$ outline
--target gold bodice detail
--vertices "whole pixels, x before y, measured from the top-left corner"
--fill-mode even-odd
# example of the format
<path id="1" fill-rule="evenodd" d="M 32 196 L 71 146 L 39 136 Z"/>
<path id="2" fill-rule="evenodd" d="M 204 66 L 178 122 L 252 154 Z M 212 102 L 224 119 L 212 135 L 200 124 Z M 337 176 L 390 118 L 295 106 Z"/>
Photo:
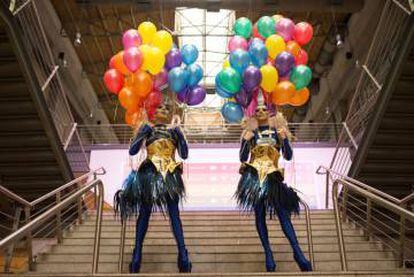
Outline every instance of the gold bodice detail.
<path id="1" fill-rule="evenodd" d="M 268 174 L 278 171 L 283 175 L 283 169 L 278 167 L 278 162 L 280 154 L 278 150 L 275 146 L 268 144 L 260 144 L 262 145 L 257 145 L 252 148 L 250 161 L 246 163 L 256 169 L 259 179 L 260 183 L 262 184 Z"/>
<path id="2" fill-rule="evenodd" d="M 147 146 L 147 157 L 153 164 L 156 167 L 157 171 L 161 173 L 165 179 L 167 172 L 171 173 L 175 170 L 177 166 L 181 165 L 181 163 L 175 161 L 175 152 L 176 148 L 172 140 L 166 138 L 162 138 L 156 140 Z"/>

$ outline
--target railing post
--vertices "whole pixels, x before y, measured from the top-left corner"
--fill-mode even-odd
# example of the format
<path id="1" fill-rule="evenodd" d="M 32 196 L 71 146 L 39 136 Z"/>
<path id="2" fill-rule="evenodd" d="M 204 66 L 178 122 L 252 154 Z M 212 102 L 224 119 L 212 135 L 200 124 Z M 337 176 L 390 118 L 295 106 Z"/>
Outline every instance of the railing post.
<path id="1" fill-rule="evenodd" d="M 119 255 L 118 268 L 118 272 L 121 273 L 122 273 L 123 262 L 124 258 L 125 237 L 126 231 L 127 219 L 125 218 L 126 219 L 122 219 L 122 225 L 120 242 Z"/>
<path id="2" fill-rule="evenodd" d="M 104 198 L 104 190 L 103 183 L 99 182 L 98 186 L 99 198 L 96 214 L 95 231 L 94 243 L 93 256 L 92 271 L 92 275 L 98 273 L 99 258 L 100 246 L 102 218 L 102 216 L 104 201 L 103 196 Z"/>
<path id="3" fill-rule="evenodd" d="M 343 271 L 347 271 L 347 263 L 346 254 L 343 235 L 342 222 L 340 218 L 340 216 L 338 204 L 338 183 L 334 181 L 332 188 L 332 196 L 333 206 L 335 218 L 335 223 L 338 236 L 338 245 L 340 253 L 341 265 Z"/>
<path id="4" fill-rule="evenodd" d="M 4 272 L 7 273 L 9 272 L 11 263 L 12 261 L 14 249 L 15 244 L 13 242 L 7 249 L 5 253 L 4 266 Z M 17 207 L 14 218 L 12 230 L 13 232 L 17 230 L 19 225 L 21 213 L 22 210 L 21 207 Z"/>
<path id="5" fill-rule="evenodd" d="M 32 231 L 30 230 L 27 235 L 26 238 L 26 245 L 28 260 L 28 265 L 29 271 L 30 271 L 34 270 L 33 263 L 32 241 Z M 24 212 L 25 210 L 25 224 L 28 224 L 30 221 L 31 207 L 25 207 Z"/>
<path id="6" fill-rule="evenodd" d="M 328 171 L 326 171 L 326 186 L 325 203 L 325 208 L 328 209 L 329 207 L 329 183 L 330 175 L 329 177 L 330 172 Z"/>
<path id="7" fill-rule="evenodd" d="M 367 221 L 366 231 L 365 237 L 366 235 L 367 240 L 369 240 L 372 230 L 371 226 L 372 222 L 372 201 L 369 197 L 367 200 L 367 211 L 366 209 L 367 217 Z"/>
<path id="8" fill-rule="evenodd" d="M 347 217 L 347 208 L 348 194 L 348 190 L 346 186 L 343 186 L 342 193 L 342 221 L 345 222 Z"/>
<path id="9" fill-rule="evenodd" d="M 57 242 L 60 243 L 63 241 L 62 225 L 61 210 L 62 209 L 58 209 L 58 210 L 56 214 L 56 232 Z M 56 204 L 59 204 L 61 201 L 61 193 L 59 190 L 56 195 Z"/>
<path id="10" fill-rule="evenodd" d="M 82 219 L 82 196 L 80 195 L 77 202 L 77 208 L 78 220 L 78 224 L 82 224 L 83 220 Z M 78 184 L 78 188 L 80 189 L 82 185 L 79 182 Z"/>
<path id="11" fill-rule="evenodd" d="M 405 220 L 405 216 L 403 215 L 400 216 L 400 220 L 399 237 L 400 237 L 399 242 L 399 261 L 400 267 L 404 267 L 404 262 L 405 254 L 404 252 L 406 236 Z"/>

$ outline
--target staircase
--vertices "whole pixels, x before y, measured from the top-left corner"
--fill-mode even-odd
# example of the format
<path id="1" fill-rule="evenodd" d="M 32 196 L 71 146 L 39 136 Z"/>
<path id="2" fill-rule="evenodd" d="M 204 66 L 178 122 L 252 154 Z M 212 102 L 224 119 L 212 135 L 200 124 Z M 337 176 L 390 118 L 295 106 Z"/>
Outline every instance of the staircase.
<path id="1" fill-rule="evenodd" d="M 210 273 L 214 276 L 222 274 L 237 275 L 242 272 L 250 276 L 256 273 L 265 271 L 263 251 L 255 227 L 253 216 L 230 211 L 224 212 L 181 212 L 186 242 L 193 264 L 193 275 Z M 85 274 L 91 271 L 95 221 L 95 214 L 90 214 L 84 222 L 66 235 L 61 245 L 54 246 L 50 252 L 42 254 L 37 257 L 36 274 Z M 376 272 L 380 277 L 398 273 L 397 261 L 392 252 L 384 249 L 380 243 L 366 240 L 360 231 L 349 224 L 344 224 L 344 230 L 349 270 L 354 271 Z M 162 273 L 177 273 L 176 263 L 177 257 L 175 242 L 171 233 L 168 220 L 159 214 L 154 214 L 151 219 L 150 226 L 144 244 L 141 272 L 157 274 Z M 315 270 L 324 276 L 337 276 L 341 268 L 333 211 L 329 210 L 315 210 L 311 212 L 312 230 L 314 246 Z M 114 217 L 112 213 L 106 213 L 103 217 L 103 225 L 100 252 L 99 273 L 116 273 L 119 254 L 121 224 Z M 284 236 L 276 219 L 268 220 L 269 234 L 277 265 L 277 272 L 298 272 L 299 270 L 293 259 L 289 243 Z M 127 272 L 134 244 L 134 237 L 135 221 L 128 221 L 123 271 Z M 307 257 L 308 251 L 306 227 L 304 215 L 292 219 L 301 245 Z"/>

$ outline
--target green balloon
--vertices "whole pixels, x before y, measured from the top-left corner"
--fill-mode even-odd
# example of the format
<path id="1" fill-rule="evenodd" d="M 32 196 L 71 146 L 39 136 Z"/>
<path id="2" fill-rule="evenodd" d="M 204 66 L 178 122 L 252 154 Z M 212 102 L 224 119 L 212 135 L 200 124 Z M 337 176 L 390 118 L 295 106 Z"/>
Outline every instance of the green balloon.
<path id="1" fill-rule="evenodd" d="M 241 79 L 241 75 L 234 69 L 230 67 L 224 69 L 219 72 L 218 77 L 219 84 L 222 88 L 231 93 L 237 93 L 240 89 L 242 80 Z"/>
<path id="2" fill-rule="evenodd" d="M 257 26 L 259 34 L 265 38 L 269 37 L 271 35 L 276 33 L 275 26 L 275 21 L 272 17 L 266 16 L 262 16 L 258 21 Z"/>
<path id="3" fill-rule="evenodd" d="M 238 35 L 243 37 L 247 39 L 251 36 L 253 27 L 251 22 L 248 18 L 244 17 L 242 17 L 237 19 L 233 27 L 233 31 Z"/>
<path id="4" fill-rule="evenodd" d="M 311 69 L 307 66 L 303 65 L 299 65 L 295 67 L 294 67 L 292 71 L 290 76 L 290 80 L 295 86 L 296 90 L 299 90 L 307 86 L 311 81 L 312 77 L 312 73 Z"/>

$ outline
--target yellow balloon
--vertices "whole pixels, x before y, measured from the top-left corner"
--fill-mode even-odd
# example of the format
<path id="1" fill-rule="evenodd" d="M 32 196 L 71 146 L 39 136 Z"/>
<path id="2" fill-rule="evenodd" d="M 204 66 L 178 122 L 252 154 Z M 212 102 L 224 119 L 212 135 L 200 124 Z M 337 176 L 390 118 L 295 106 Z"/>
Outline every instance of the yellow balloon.
<path id="1" fill-rule="evenodd" d="M 262 89 L 268 93 L 272 92 L 275 89 L 278 82 L 278 73 L 275 67 L 271 65 L 267 64 L 263 65 L 260 69 L 262 76 L 262 80 L 260 85 Z"/>
<path id="2" fill-rule="evenodd" d="M 173 39 L 170 33 L 166 32 L 168 31 L 161 30 L 161 31 L 156 32 L 152 40 L 152 45 L 159 48 L 164 54 L 168 53 L 171 49 L 173 45 Z"/>
<path id="3" fill-rule="evenodd" d="M 225 60 L 223 63 L 222 68 L 223 69 L 230 67 L 230 63 L 229 60 Z"/>
<path id="4" fill-rule="evenodd" d="M 155 75 L 159 73 L 160 73 L 164 66 L 165 62 L 165 57 L 163 53 L 159 48 L 155 47 L 151 47 L 149 53 L 149 59 L 147 71 L 148 70 L 151 74 Z"/>
<path id="5" fill-rule="evenodd" d="M 151 60 L 150 54 L 151 50 L 151 46 L 147 45 L 148 44 L 144 44 L 140 46 L 139 45 L 139 50 L 140 50 L 143 56 L 143 59 L 141 67 L 142 70 L 148 70 L 149 64 Z"/>
<path id="6" fill-rule="evenodd" d="M 143 44 L 147 44 L 151 43 L 156 32 L 157 32 L 156 27 L 152 22 L 146 21 L 144 22 L 142 22 L 138 27 L 138 33 L 140 34 L 142 41 Z"/>
<path id="7" fill-rule="evenodd" d="M 266 47 L 268 51 L 269 55 L 272 59 L 275 59 L 278 54 L 286 50 L 286 44 L 283 38 L 279 35 L 273 34 L 266 39 L 265 44 Z"/>

